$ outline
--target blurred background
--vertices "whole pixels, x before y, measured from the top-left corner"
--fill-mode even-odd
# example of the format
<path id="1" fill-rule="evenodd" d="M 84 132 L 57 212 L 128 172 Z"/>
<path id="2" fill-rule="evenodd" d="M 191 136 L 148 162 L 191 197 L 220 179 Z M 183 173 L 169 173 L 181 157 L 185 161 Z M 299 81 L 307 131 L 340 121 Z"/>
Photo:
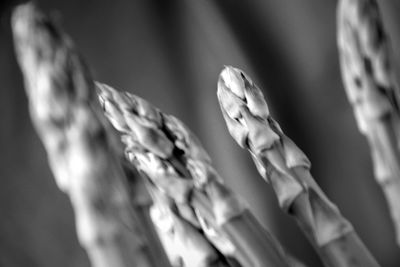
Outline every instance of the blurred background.
<path id="1" fill-rule="evenodd" d="M 280 123 L 285 132 L 304 150 L 313 163 L 312 173 L 325 192 L 353 224 L 362 239 L 383 267 L 400 267 L 400 255 L 384 198 L 373 177 L 369 151 L 365 138 L 359 134 L 340 79 L 336 41 L 336 1 L 302 0 L 235 1 L 223 0 L 178 1 L 152 0 L 102 0 L 70 1 L 44 0 L 35 2 L 58 18 L 90 66 L 95 78 L 122 90 L 130 91 L 147 99 L 166 112 L 181 118 L 198 136 L 211 155 L 217 168 L 225 180 L 243 199 L 267 228 L 294 254 L 312 267 L 321 265 L 316 255 L 293 221 L 279 210 L 274 194 L 258 175 L 246 151 L 239 148 L 228 133 L 217 103 L 216 92 L 217 77 L 224 65 L 233 65 L 246 71 L 263 90 L 273 115 Z M 88 258 L 77 242 L 71 206 L 68 197 L 59 191 L 50 172 L 44 150 L 30 122 L 21 74 L 15 60 L 10 25 L 10 14 L 17 1 L 3 0 L 0 4 L 0 124 L 0 266 L 82 267 L 89 266 Z M 400 47 L 400 2 L 395 0 L 379 1 L 385 25 L 395 48 Z M 394 62 L 399 62 L 399 48 L 393 54 Z"/>

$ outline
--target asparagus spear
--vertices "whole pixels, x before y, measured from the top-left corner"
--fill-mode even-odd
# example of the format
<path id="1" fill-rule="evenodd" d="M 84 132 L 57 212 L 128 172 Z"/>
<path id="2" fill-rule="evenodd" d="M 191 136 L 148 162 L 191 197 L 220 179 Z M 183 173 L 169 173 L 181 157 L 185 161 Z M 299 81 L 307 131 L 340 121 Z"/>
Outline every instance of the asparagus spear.
<path id="1" fill-rule="evenodd" d="M 18 60 L 22 70 L 29 102 L 30 114 L 37 131 L 45 147 L 51 168 L 59 188 L 69 195 L 74 210 L 78 237 L 81 244 L 86 250 L 93 266 L 99 267 L 140 266 L 147 267 L 168 266 L 167 258 L 163 262 L 163 255 L 153 253 L 146 242 L 147 237 L 143 236 L 138 228 L 138 219 L 132 208 L 127 181 L 119 161 L 111 145 L 107 131 L 109 126 L 105 123 L 105 119 L 99 116 L 99 107 L 92 101 L 94 94 L 94 84 L 86 67 L 74 48 L 71 41 L 54 23 L 32 4 L 24 4 L 15 9 L 12 19 L 12 27 Z"/>
<path id="2" fill-rule="evenodd" d="M 100 91 L 99 96 L 106 115 L 118 131 L 122 132 L 122 139 L 126 146 L 127 157 L 141 170 L 146 173 L 153 183 L 180 206 L 184 205 L 194 211 L 195 217 L 185 216 L 186 220 L 196 224 L 196 220 L 206 222 L 226 242 L 225 235 L 232 244 L 235 251 L 228 251 L 210 239 L 225 255 L 236 255 L 243 266 L 290 266 L 278 242 L 262 228 L 258 222 L 225 185 L 212 166 L 210 158 L 204 150 L 195 136 L 189 131 L 185 125 L 173 116 L 164 114 L 142 99 L 129 93 L 120 93 L 105 84 L 98 84 Z M 297 260 L 292 260 L 293 264 L 297 264 Z M 203 228 L 204 233 L 208 233 L 207 229 Z"/>
<path id="3" fill-rule="evenodd" d="M 375 0 L 341 0 L 338 5 L 337 18 L 338 36 L 338 44 L 340 55 L 341 72 L 348 98 L 353 108 L 360 132 L 366 136 L 370 146 L 376 180 L 381 187 L 386 198 L 396 231 L 397 242 L 400 246 L 400 155 L 398 147 L 399 111 L 398 88 L 393 75 L 393 67 L 390 61 L 390 48 L 389 40 L 385 32 L 379 12 L 379 8 Z"/>
<path id="4" fill-rule="evenodd" d="M 311 164 L 305 155 L 283 132 L 278 124 L 270 115 L 269 110 L 262 93 L 259 89 L 245 73 L 239 69 L 228 66 L 221 73 L 218 83 L 218 97 L 224 119 L 231 135 L 242 148 L 248 149 L 260 174 L 273 188 L 279 201 L 280 207 L 286 212 L 294 217 L 305 234 L 317 250 L 326 266 L 337 267 L 379 266 L 358 237 L 350 223 L 342 216 L 337 208 L 325 195 L 313 179 L 309 171 Z"/>
<path id="5" fill-rule="evenodd" d="M 218 252 L 210 244 L 206 237 L 193 225 L 181 217 L 171 198 L 167 196 L 158 189 L 153 186 L 152 192 L 155 200 L 151 212 L 152 218 L 154 222 L 158 227 L 159 233 L 162 238 L 166 250 L 173 265 L 174 266 L 202 267 L 215 266 L 225 266 L 225 262 L 219 260 Z"/>
<path id="6" fill-rule="evenodd" d="M 199 232 L 209 233 L 206 229 L 202 229 L 202 225 L 194 211 L 185 201 L 188 197 L 189 193 L 189 188 L 193 187 L 193 181 L 186 179 L 180 179 L 177 169 L 181 172 L 187 172 L 183 166 L 174 167 L 179 161 L 172 163 L 167 161 L 163 162 L 157 155 L 161 155 L 165 158 L 166 153 L 170 153 L 173 149 L 170 142 L 165 136 L 161 136 L 155 131 L 150 130 L 144 134 L 142 124 L 137 124 L 136 119 L 140 119 L 145 124 L 147 119 L 150 126 L 155 121 L 161 120 L 161 114 L 144 100 L 139 98 L 131 98 L 130 95 L 119 94 L 110 87 L 103 84 L 97 84 L 100 91 L 100 97 L 102 105 L 107 116 L 116 128 L 124 133 L 122 140 L 127 146 L 126 152 L 128 159 L 134 161 L 139 170 L 143 171 L 143 176 L 150 178 L 148 184 L 153 185 L 160 191 L 165 194 L 164 198 L 169 200 L 176 208 L 175 215 L 184 220 L 191 223 Z M 195 260 L 200 263 L 204 259 L 203 266 L 209 264 L 217 259 L 221 265 L 227 264 L 227 259 L 220 254 L 213 246 L 214 245 L 229 255 L 233 245 L 218 234 L 217 238 L 213 238 L 209 244 L 209 249 L 205 250 L 209 252 L 208 257 L 202 257 Z M 144 118 L 139 118 L 133 112 L 130 116 L 126 114 L 126 121 L 119 109 L 119 105 L 129 111 L 141 113 Z M 140 141 L 136 141 L 136 136 L 130 135 L 131 130 L 130 126 L 138 131 L 142 130 L 139 134 Z M 181 251 L 180 259 L 185 259 L 185 251 Z M 192 151 L 192 153 L 196 153 L 208 156 L 201 151 Z M 148 153 L 144 147 L 151 149 L 154 153 Z M 205 210 L 210 211 L 208 206 Z M 154 209 L 159 210 L 156 205 Z"/>

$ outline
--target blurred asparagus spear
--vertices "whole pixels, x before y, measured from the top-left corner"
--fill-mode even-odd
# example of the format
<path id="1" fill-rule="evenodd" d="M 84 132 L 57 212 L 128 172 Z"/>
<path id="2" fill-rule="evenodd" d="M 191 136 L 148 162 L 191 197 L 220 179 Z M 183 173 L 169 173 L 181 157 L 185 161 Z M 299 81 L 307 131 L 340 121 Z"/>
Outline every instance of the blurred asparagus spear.
<path id="1" fill-rule="evenodd" d="M 182 217 L 196 227 L 200 226 L 202 230 L 210 241 L 222 253 L 230 257 L 235 256 L 243 266 L 302 266 L 295 260 L 291 261 L 294 265 L 289 265 L 289 261 L 277 241 L 265 231 L 251 213 L 241 205 L 236 197 L 223 183 L 211 164 L 211 160 L 200 144 L 196 137 L 190 132 L 184 124 L 174 117 L 161 112 L 146 101 L 129 93 L 121 93 L 104 84 L 97 84 L 100 90 L 99 97 L 106 115 L 117 130 L 121 132 L 123 141 L 126 145 L 126 153 L 128 158 L 142 171 L 146 174 L 154 185 L 174 202 L 177 206 Z M 209 234 L 211 229 L 217 235 L 212 238 Z"/>
<path id="2" fill-rule="evenodd" d="M 305 234 L 313 244 L 326 266 L 335 267 L 361 267 L 379 266 L 375 260 L 354 231 L 351 225 L 340 213 L 336 206 L 331 203 L 313 179 L 309 171 L 311 165 L 308 159 L 300 149 L 284 134 L 276 121 L 270 116 L 268 108 L 261 91 L 242 70 L 228 66 L 221 73 L 218 83 L 218 97 L 224 119 L 231 135 L 241 147 L 248 149 L 261 175 L 274 189 L 282 210 L 293 216 Z"/>
<path id="3" fill-rule="evenodd" d="M 398 133 L 400 123 L 399 114 L 398 88 L 393 74 L 394 70 L 390 60 L 390 48 L 389 40 L 384 30 L 376 0 L 341 0 L 338 5 L 337 18 L 338 36 L 337 34 L 342 76 L 348 98 L 353 107 L 354 112 L 360 132 L 367 137 L 370 146 L 374 168 L 375 178 L 382 189 L 387 201 L 396 230 L 397 242 L 400 246 L 400 159 Z"/>
<path id="4" fill-rule="evenodd" d="M 202 232 L 189 222 L 184 219 L 179 213 L 171 198 L 168 197 L 158 189 L 153 186 L 152 195 L 155 196 L 155 202 L 152 208 L 151 213 L 153 221 L 158 228 L 159 234 L 162 238 L 167 253 L 173 266 L 203 267 L 210 266 L 226 266 L 226 262 L 220 260 L 216 252 Z"/>
<path id="5" fill-rule="evenodd" d="M 111 146 L 104 118 L 100 117 L 99 107 L 94 100 L 94 84 L 85 65 L 75 50 L 70 39 L 46 16 L 32 4 L 25 4 L 16 8 L 12 17 L 12 27 L 18 60 L 22 70 L 29 102 L 30 114 L 36 129 L 45 147 L 51 168 L 59 188 L 69 196 L 74 209 L 78 237 L 81 244 L 86 250 L 93 266 L 100 267 L 139 266 L 160 267 L 168 266 L 167 258 L 163 261 L 163 252 L 157 253 L 149 248 L 146 238 L 137 227 L 138 219 L 132 208 L 126 177 L 118 159 Z"/>
<path id="6" fill-rule="evenodd" d="M 154 221 L 151 215 L 151 210 L 154 204 L 149 191 L 145 184 L 143 179 L 138 171 L 128 162 L 124 159 L 120 158 L 126 176 L 128 180 L 128 193 L 130 197 L 132 205 L 134 209 L 134 213 L 136 220 L 137 228 L 145 240 L 148 251 L 149 257 L 156 261 L 157 266 L 171 266 L 170 262 L 168 258 L 159 235 Z"/>

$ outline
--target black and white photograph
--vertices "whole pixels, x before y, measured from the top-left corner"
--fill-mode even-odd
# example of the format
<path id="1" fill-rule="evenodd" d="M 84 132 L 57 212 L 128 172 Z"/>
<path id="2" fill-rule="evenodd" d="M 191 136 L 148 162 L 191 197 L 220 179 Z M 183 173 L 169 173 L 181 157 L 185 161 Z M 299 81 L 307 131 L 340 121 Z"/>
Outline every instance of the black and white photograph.
<path id="1" fill-rule="evenodd" d="M 0 267 L 400 267 L 400 0 L 250 0 L 246 1 L 228 0 L 1 0 L 0 8 Z"/>

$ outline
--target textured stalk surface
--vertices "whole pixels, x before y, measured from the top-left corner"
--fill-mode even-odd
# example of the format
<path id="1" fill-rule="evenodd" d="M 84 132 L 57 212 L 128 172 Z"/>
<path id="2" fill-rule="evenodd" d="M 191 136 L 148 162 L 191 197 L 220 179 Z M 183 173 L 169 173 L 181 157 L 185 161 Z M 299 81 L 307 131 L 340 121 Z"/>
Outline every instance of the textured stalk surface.
<path id="1" fill-rule="evenodd" d="M 148 249 L 145 238 L 137 227 L 138 219 L 133 211 L 128 190 L 127 180 L 119 161 L 110 144 L 104 122 L 91 100 L 94 95 L 94 84 L 87 69 L 67 36 L 47 17 L 31 4 L 27 4 L 17 7 L 13 14 L 12 27 L 18 60 L 22 70 L 29 102 L 30 114 L 36 129 L 45 147 L 51 168 L 59 188 L 69 195 L 75 214 L 75 219 L 79 241 L 86 250 L 93 267 L 119 267 L 136 266 L 151 267 L 168 265 Z"/>
<path id="2" fill-rule="evenodd" d="M 218 83 L 218 97 L 223 115 L 229 131 L 232 136 L 241 147 L 248 149 L 260 174 L 273 187 L 281 207 L 286 212 L 294 217 L 305 234 L 317 250 L 326 266 L 335 267 L 374 267 L 379 266 L 357 236 L 349 222 L 342 216 L 337 208 L 325 195 L 315 182 L 310 173 L 310 162 L 303 152 L 285 135 L 278 124 L 270 115 L 267 104 L 261 91 L 243 71 L 229 66 L 222 71 Z"/>
<path id="3" fill-rule="evenodd" d="M 126 156 L 134 165 L 148 176 L 149 180 L 170 202 L 176 217 L 191 224 L 193 228 L 200 232 L 214 249 L 214 255 L 221 257 L 220 261 L 232 265 L 232 259 L 236 260 L 243 266 L 301 266 L 295 259 L 291 260 L 291 265 L 277 241 L 270 236 L 257 222 L 224 184 L 212 166 L 210 158 L 204 150 L 197 139 L 187 128 L 184 124 L 174 117 L 161 112 L 146 101 L 132 94 L 119 92 L 104 84 L 98 84 L 100 101 L 109 120 L 122 135 L 122 139 L 126 146 Z"/>
<path id="4" fill-rule="evenodd" d="M 400 195 L 396 194 L 400 191 L 400 166 L 399 139 L 399 107 L 398 88 L 393 74 L 394 70 L 390 60 L 390 47 L 389 40 L 385 32 L 379 12 L 379 8 L 376 0 L 340 0 L 338 7 L 337 21 L 338 33 L 338 44 L 340 55 L 341 72 L 348 98 L 353 108 L 360 132 L 367 137 L 370 146 L 376 179 L 382 189 L 387 201 L 395 227 L 397 235 L 397 243 L 400 244 Z"/>

